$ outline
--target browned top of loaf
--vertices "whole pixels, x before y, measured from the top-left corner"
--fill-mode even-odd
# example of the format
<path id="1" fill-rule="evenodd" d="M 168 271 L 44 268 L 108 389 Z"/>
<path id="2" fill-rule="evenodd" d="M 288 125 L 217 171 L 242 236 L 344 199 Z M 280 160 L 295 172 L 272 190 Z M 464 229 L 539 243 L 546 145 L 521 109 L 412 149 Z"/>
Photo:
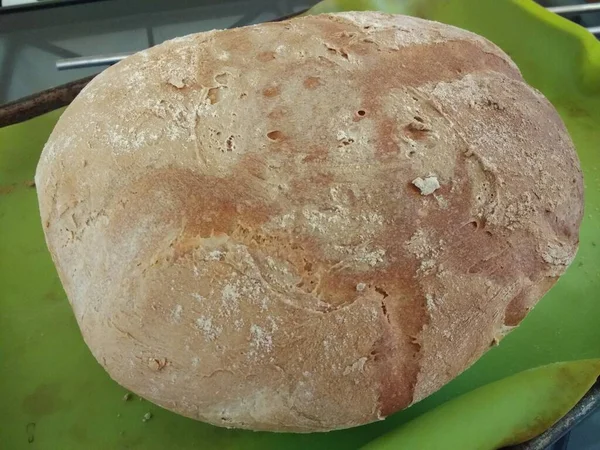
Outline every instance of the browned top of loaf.
<path id="1" fill-rule="evenodd" d="M 64 113 L 43 152 L 37 175 L 41 212 L 48 244 L 83 333 L 95 356 L 119 383 L 170 409 L 214 423 L 262 429 L 320 430 L 350 426 L 377 419 L 426 396 L 460 373 L 519 321 L 569 264 L 576 252 L 582 208 L 582 180 L 575 152 L 563 125 L 549 101 L 524 83 L 517 68 L 496 46 L 471 33 L 432 22 L 375 13 L 345 13 L 186 36 L 137 54 L 99 74 Z M 439 189 L 425 196 L 415 185 L 417 177 Z"/>

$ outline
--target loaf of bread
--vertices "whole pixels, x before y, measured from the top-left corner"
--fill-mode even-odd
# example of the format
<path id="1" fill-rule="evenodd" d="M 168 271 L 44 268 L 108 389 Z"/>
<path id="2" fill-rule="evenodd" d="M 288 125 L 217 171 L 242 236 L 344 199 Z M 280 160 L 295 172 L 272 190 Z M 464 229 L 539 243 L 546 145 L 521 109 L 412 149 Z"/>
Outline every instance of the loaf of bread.
<path id="1" fill-rule="evenodd" d="M 582 176 L 574 147 L 556 111 L 541 94 L 527 85 L 509 57 L 484 38 L 453 27 L 414 18 L 373 13 L 343 13 L 185 36 L 133 55 L 98 75 L 65 111 L 43 151 L 36 175 L 42 221 L 47 243 L 84 338 L 96 359 L 119 384 L 169 410 L 220 426 L 296 432 L 322 431 L 350 427 L 381 419 L 429 395 L 462 372 L 520 322 L 572 261 L 577 250 L 583 193 Z"/>

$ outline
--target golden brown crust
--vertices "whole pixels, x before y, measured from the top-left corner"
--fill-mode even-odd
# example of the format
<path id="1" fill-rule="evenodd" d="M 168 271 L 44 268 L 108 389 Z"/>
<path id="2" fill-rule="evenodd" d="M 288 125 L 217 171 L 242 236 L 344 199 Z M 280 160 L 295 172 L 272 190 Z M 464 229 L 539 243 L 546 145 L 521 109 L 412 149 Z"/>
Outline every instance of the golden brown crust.
<path id="1" fill-rule="evenodd" d="M 460 373 L 519 322 L 574 258 L 582 212 L 582 178 L 574 148 L 557 113 L 542 96 L 524 83 L 515 65 L 499 49 L 476 35 L 437 23 L 376 13 L 345 13 L 187 36 L 135 55 L 98 75 L 64 113 L 42 154 L 36 178 L 46 239 L 85 339 L 97 359 L 117 382 L 172 411 L 219 425 L 269 430 L 318 431 L 354 426 L 381 418 L 426 396 Z"/>

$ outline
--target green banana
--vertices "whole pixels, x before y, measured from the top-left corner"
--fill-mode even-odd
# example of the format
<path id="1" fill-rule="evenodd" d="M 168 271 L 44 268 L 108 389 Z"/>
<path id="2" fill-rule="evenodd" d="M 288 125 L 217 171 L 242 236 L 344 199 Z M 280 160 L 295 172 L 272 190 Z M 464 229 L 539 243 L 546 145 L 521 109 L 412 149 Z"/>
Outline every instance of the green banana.
<path id="1" fill-rule="evenodd" d="M 600 359 L 556 363 L 528 370 L 484 386 L 448 402 L 366 445 L 362 450 L 398 450 L 402 449 L 441 450 L 459 448 L 463 450 L 490 450 L 523 442 L 540 434 L 557 421 L 573 407 L 589 389 L 600 374 Z"/>

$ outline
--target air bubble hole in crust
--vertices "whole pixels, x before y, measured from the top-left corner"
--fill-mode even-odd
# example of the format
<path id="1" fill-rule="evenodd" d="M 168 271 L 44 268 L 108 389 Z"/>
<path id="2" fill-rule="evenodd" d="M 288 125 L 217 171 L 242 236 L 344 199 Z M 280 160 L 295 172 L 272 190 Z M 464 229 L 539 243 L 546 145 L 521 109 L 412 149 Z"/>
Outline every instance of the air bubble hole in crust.
<path id="1" fill-rule="evenodd" d="M 216 75 L 215 74 L 214 80 L 218 83 L 222 85 L 226 85 L 230 77 L 230 75 L 228 72 L 224 72 Z"/>
<path id="2" fill-rule="evenodd" d="M 270 140 L 274 141 L 278 141 L 282 139 L 283 139 L 284 136 L 282 132 L 277 130 L 275 130 L 268 133 L 267 132 L 267 136 Z"/>
<path id="3" fill-rule="evenodd" d="M 221 100 L 221 94 L 222 96 L 221 90 L 226 88 L 223 85 L 222 87 L 217 87 L 208 89 L 207 97 L 211 105 L 212 104 L 213 105 L 217 103 Z"/>
<path id="4" fill-rule="evenodd" d="M 235 144 L 234 137 L 235 136 L 231 135 L 227 138 L 226 143 L 226 148 L 229 152 L 234 150 L 235 148 Z"/>

